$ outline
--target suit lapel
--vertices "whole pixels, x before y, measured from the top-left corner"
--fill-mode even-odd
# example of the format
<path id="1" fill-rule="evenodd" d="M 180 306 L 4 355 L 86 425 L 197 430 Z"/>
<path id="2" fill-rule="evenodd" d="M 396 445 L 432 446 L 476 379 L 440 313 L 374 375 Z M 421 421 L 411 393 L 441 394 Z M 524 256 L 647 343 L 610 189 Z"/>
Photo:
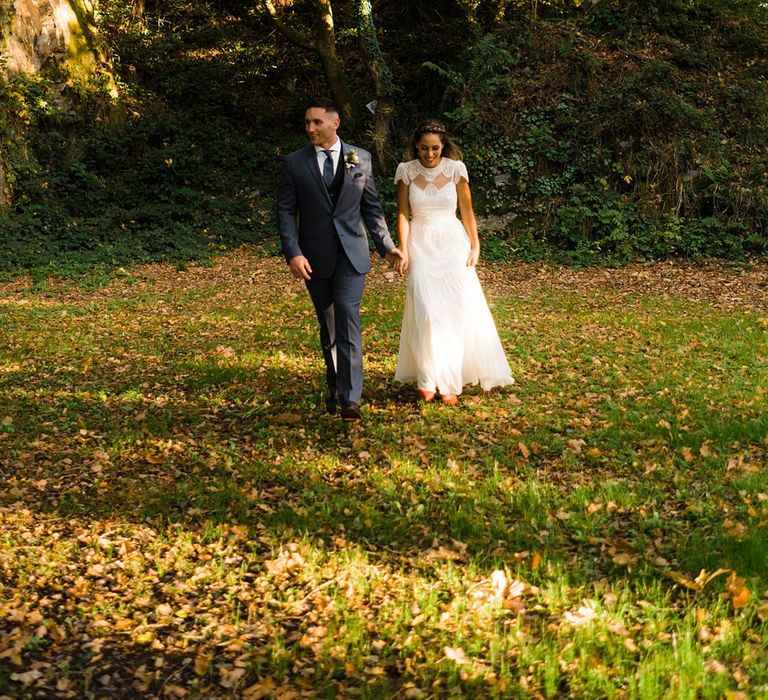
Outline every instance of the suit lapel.
<path id="1" fill-rule="evenodd" d="M 345 159 L 350 149 L 349 145 L 341 141 L 341 157 L 340 167 L 344 169 L 342 183 L 342 189 L 352 178 L 350 171 L 347 169 Z"/>
<path id="2" fill-rule="evenodd" d="M 347 170 L 346 165 L 344 160 L 350 148 L 345 142 L 340 141 L 340 147 L 341 145 L 339 166 L 343 171 L 341 182 L 336 205 L 338 209 L 339 204 L 343 198 L 345 192 L 348 188 L 347 186 L 351 183 L 352 177 L 351 173 Z"/>

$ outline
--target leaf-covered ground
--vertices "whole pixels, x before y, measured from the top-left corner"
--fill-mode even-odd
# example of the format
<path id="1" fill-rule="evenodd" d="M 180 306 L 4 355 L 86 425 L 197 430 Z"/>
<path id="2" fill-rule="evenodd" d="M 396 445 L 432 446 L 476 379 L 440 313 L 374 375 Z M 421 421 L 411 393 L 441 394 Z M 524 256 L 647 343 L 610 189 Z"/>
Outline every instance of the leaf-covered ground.
<path id="1" fill-rule="evenodd" d="M 362 423 L 349 425 L 325 414 L 313 315 L 302 285 L 289 279 L 282 261 L 243 249 L 204 267 L 145 266 L 124 271 L 103 288 L 52 282 L 35 286 L 22 280 L 0 286 L 0 696 L 18 698 L 158 698 L 729 697 L 768 697 L 768 264 L 758 261 L 737 266 L 664 264 L 580 271 L 524 266 L 480 268 L 517 385 L 488 395 L 470 388 L 457 409 L 417 403 L 414 388 L 393 383 L 404 284 L 379 263 L 370 276 L 364 303 L 367 384 Z"/>

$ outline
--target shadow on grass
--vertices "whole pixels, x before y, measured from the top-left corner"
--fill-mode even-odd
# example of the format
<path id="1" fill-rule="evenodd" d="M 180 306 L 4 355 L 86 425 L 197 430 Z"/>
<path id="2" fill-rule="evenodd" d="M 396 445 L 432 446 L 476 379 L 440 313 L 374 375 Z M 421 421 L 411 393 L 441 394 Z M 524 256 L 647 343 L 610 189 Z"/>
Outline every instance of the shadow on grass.
<path id="1" fill-rule="evenodd" d="M 112 387 L 97 382 L 71 394 L 52 399 L 33 392 L 17 400 L 13 430 L 4 441 L 9 453 L 5 468 L 8 477 L 47 479 L 48 489 L 15 492 L 28 507 L 67 518 L 148 520 L 160 527 L 179 521 L 191 529 L 232 522 L 271 532 L 278 541 L 307 537 L 330 541 L 341 533 L 364 549 L 410 559 L 438 543 L 457 541 L 466 544 L 465 554 L 483 565 L 509 565 L 520 551 L 537 551 L 570 567 L 574 585 L 587 577 L 657 575 L 651 565 L 630 571 L 612 564 L 605 544 L 622 539 L 642 558 L 651 543 L 668 559 L 688 568 L 732 566 L 747 574 L 763 576 L 768 566 L 764 527 L 736 543 L 724 532 L 725 515 L 718 504 L 693 510 L 674 501 L 683 497 L 696 503 L 712 480 L 725 479 L 723 459 L 690 465 L 674 460 L 649 483 L 631 464 L 648 435 L 624 429 L 625 451 L 608 459 L 564 451 L 564 436 L 538 426 L 546 441 L 537 452 L 524 459 L 518 446 L 526 408 L 505 406 L 503 390 L 487 396 L 470 388 L 458 409 L 417 403 L 413 387 L 399 385 L 379 369 L 368 370 L 363 422 L 345 423 L 324 413 L 322 377 L 309 372 L 220 366 L 213 362 L 176 375 L 173 382 L 161 376 L 121 376 Z M 732 418 L 727 435 L 754 436 L 768 429 L 767 418 Z M 585 507 L 602 497 L 620 501 L 619 513 L 585 515 Z M 22 376 L 9 375 L 3 383 L 11 388 Z M 722 433 L 722 421 L 712 424 L 713 438 Z M 597 427 L 594 439 L 586 432 L 588 444 L 601 444 Z M 711 438 L 705 433 L 694 436 L 700 444 Z M 153 400 L 145 397 L 147 383 L 153 387 Z"/>
<path id="2" fill-rule="evenodd" d="M 647 477 L 632 461 L 647 448 L 647 426 L 623 427 L 624 450 L 598 456 L 567 451 L 564 433 L 535 419 L 524 404 L 508 401 L 509 391 L 466 391 L 459 409 L 417 403 L 414 387 L 396 384 L 377 361 L 367 369 L 363 422 L 347 423 L 325 413 L 319 360 L 299 371 L 266 362 L 262 367 L 227 366 L 215 360 L 195 360 L 144 372 L 134 365 L 120 375 L 89 378 L 70 368 L 57 370 L 57 392 L 41 392 L 19 372 L 4 375 L 0 393 L 15 399 L 13 424 L 4 427 L 2 467 L 7 486 L 2 502 L 86 530 L 146 526 L 170 543 L 184 531 L 202 548 L 218 539 L 224 527 L 244 526 L 248 539 L 241 545 L 255 556 L 240 575 L 248 582 L 257 578 L 282 547 L 304 541 L 330 553 L 346 546 L 365 559 L 438 581 L 443 560 L 430 558 L 436 551 L 454 554 L 458 575 L 478 579 L 501 567 L 542 588 L 561 585 L 587 592 L 599 586 L 636 591 L 639 600 L 649 588 L 664 589 L 663 597 L 682 596 L 650 557 L 661 554 L 675 567 L 695 575 L 699 568 L 731 567 L 766 584 L 766 530 L 758 528 L 737 542 L 726 532 L 723 493 L 739 485 L 726 474 L 724 459 L 686 463 L 667 448 L 668 464 Z M 136 677 L 155 695 L 178 681 L 193 689 L 199 678 L 190 657 L 177 649 L 180 621 L 165 626 L 162 620 L 151 625 L 151 646 L 107 633 L 93 656 L 75 654 L 69 659 L 68 676 L 92 682 L 89 669 L 97 667 L 104 682 L 94 696 L 136 698 Z M 76 611 L 57 611 L 74 625 L 87 624 L 96 614 L 89 601 L 42 578 L 19 582 L 13 574 L 2 582 L 7 590 L 21 589 L 28 600 L 57 594 Z M 197 625 L 208 614 L 212 631 L 222 625 L 220 609 L 206 613 L 206 596 L 177 586 L 189 572 L 160 571 L 149 597 L 155 607 L 169 591 L 192 606 Z M 250 629 L 250 677 L 260 677 L 259 662 L 274 674 L 282 654 L 257 621 Z M 728 435 L 755 436 L 765 427 L 759 418 L 731 417 Z M 304 622 L 288 617 L 275 644 L 295 645 L 303 633 Z M 380 681 L 380 697 L 390 697 L 405 681 L 394 672 Z M 724 418 L 692 436 L 701 444 L 721 433 Z M 526 457 L 518 445 L 534 427 L 540 447 Z M 601 427 L 583 432 L 588 444 L 600 443 Z M 25 652 L 30 659 L 46 659 L 45 644 Z M 617 547 L 635 563 L 628 567 L 614 562 Z M 545 563 L 535 570 L 525 552 L 540 554 Z M 340 662 L 329 671 L 344 679 L 346 672 Z M 0 688 L 19 689 L 0 673 Z M 210 596 L 226 596 L 223 579 Z M 72 565 L 86 571 L 89 562 L 75 558 Z M 317 677 L 318 687 L 327 687 L 329 676 Z M 717 498 L 702 504 L 703 496 L 714 491 Z"/>

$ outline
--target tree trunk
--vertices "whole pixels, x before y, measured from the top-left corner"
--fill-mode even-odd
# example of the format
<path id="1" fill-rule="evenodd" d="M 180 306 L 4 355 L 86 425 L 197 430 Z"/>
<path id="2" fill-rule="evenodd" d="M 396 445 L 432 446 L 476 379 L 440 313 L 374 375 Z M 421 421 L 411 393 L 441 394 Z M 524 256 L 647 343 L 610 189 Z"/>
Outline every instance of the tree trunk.
<path id="1" fill-rule="evenodd" d="M 273 0 L 263 0 L 264 5 L 280 32 L 292 43 L 306 50 L 311 51 L 319 57 L 330 93 L 338 105 L 342 118 L 347 121 L 351 121 L 353 115 L 351 94 L 343 67 L 336 50 L 335 32 L 331 0 L 314 0 L 317 27 L 314 37 L 307 36 L 291 27 L 284 21 Z M 281 3 L 291 5 L 290 1 Z"/>
<path id="2" fill-rule="evenodd" d="M 0 0 L 0 53 L 4 59 L 0 65 L 0 82 L 14 81 L 25 75 L 40 75 L 48 91 L 47 100 L 69 110 L 78 108 L 80 90 L 100 98 L 104 116 L 116 124 L 121 114 L 115 101 L 118 94 L 111 67 L 104 53 L 99 50 L 93 7 L 88 0 Z M 13 163 L 27 160 L 27 125 L 7 114 L 0 114 L 0 121 L 15 137 L 0 144 L 0 202 L 8 206 L 12 201 Z"/>
<path id="3" fill-rule="evenodd" d="M 111 90 L 115 85 L 106 57 L 98 48 L 96 25 L 92 5 L 86 0 L 11 0 L 1 15 L 5 60 L 4 70 L 7 76 L 42 73 L 53 76 L 58 73 L 79 84 L 106 83 Z"/>
<path id="4" fill-rule="evenodd" d="M 395 89 L 393 77 L 380 46 L 373 18 L 371 0 L 357 0 L 358 27 L 365 54 L 368 59 L 369 70 L 374 84 L 376 103 L 373 128 L 371 133 L 377 168 L 381 174 L 385 175 L 389 172 L 387 154 L 390 150 L 392 129 L 393 97 Z"/>
<path id="5" fill-rule="evenodd" d="M 352 100 L 351 95 L 343 68 L 336 51 L 335 33 L 332 9 L 330 0 L 316 0 L 316 5 L 318 12 L 318 31 L 315 46 L 324 70 L 330 91 L 340 110 L 342 118 L 349 122 L 353 119 Z"/>
<path id="6" fill-rule="evenodd" d="M 6 168 L 4 162 L 5 158 L 5 154 L 0 151 L 0 209 L 9 207 L 12 201 L 12 193 L 9 181 L 6 172 Z"/>

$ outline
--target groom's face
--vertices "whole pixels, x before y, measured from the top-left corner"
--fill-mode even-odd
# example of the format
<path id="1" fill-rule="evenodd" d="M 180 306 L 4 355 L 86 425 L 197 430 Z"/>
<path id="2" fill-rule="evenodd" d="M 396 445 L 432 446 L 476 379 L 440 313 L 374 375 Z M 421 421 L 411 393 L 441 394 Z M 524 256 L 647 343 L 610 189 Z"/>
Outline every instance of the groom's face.
<path id="1" fill-rule="evenodd" d="M 327 111 L 325 109 L 317 107 L 311 107 L 306 111 L 305 118 L 305 128 L 310 140 L 313 145 L 328 148 L 336 142 L 337 138 L 336 133 L 340 123 L 339 115 L 335 112 Z"/>

